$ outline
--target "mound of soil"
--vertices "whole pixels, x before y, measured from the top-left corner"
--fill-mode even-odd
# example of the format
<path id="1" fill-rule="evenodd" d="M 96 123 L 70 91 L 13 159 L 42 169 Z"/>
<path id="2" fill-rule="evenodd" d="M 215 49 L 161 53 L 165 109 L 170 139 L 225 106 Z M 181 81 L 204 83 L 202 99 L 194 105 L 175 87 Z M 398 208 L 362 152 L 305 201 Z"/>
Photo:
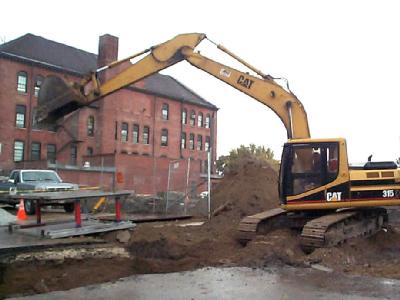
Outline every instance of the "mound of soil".
<path id="1" fill-rule="evenodd" d="M 228 172 L 212 193 L 212 210 L 215 215 L 222 215 L 230 212 L 228 217 L 233 217 L 237 220 L 247 215 L 251 215 L 269 209 L 279 206 L 278 188 L 278 175 L 271 165 L 264 161 L 247 159 L 242 162 L 238 168 L 233 171 Z"/>

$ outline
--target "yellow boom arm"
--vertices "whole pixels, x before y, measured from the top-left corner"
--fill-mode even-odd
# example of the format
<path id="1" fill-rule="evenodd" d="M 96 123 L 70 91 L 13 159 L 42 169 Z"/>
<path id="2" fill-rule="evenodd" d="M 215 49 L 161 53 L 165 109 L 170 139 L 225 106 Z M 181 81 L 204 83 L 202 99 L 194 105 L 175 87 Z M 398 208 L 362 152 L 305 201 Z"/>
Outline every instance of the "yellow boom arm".
<path id="1" fill-rule="evenodd" d="M 49 117 L 54 111 L 60 117 L 78 108 L 89 104 L 105 96 L 173 65 L 183 60 L 187 61 L 194 66 L 210 74 L 240 91 L 250 96 L 273 110 L 283 122 L 289 139 L 298 139 L 310 137 L 307 115 L 301 103 L 293 93 L 287 91 L 273 80 L 271 76 L 265 75 L 223 47 L 218 44 L 218 48 L 227 53 L 257 73 L 258 77 L 247 74 L 214 61 L 194 51 L 195 47 L 206 38 L 205 34 L 194 33 L 190 34 L 181 34 L 170 40 L 139 53 L 139 55 L 149 52 L 146 56 L 131 65 L 111 78 L 100 84 L 94 73 L 80 84 L 68 84 L 52 81 L 44 82 L 39 94 L 38 121 L 43 120 Z M 134 55 L 126 59 L 114 62 L 98 71 L 118 66 L 138 55 Z"/>

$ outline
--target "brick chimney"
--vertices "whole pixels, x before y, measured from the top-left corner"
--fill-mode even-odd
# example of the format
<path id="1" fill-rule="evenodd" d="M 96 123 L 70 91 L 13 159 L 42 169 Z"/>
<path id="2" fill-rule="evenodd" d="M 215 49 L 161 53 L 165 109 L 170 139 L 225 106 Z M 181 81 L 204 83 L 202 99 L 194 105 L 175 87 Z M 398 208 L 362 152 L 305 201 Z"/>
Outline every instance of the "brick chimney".
<path id="1" fill-rule="evenodd" d="M 99 44 L 98 53 L 97 64 L 98 68 L 99 68 L 108 64 L 118 59 L 118 37 L 113 36 L 109 34 L 105 34 L 99 37 Z"/>

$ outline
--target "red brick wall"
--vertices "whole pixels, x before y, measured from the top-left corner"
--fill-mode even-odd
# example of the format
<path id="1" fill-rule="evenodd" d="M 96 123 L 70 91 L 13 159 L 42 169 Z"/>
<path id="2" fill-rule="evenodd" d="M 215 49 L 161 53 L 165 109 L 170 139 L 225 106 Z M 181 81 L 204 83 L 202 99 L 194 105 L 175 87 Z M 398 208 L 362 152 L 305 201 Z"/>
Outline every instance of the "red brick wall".
<path id="1" fill-rule="evenodd" d="M 56 144 L 58 150 L 64 141 L 59 139 L 59 134 L 51 131 L 45 130 L 32 129 L 32 109 L 37 106 L 37 99 L 34 94 L 34 85 L 36 76 L 40 75 L 44 77 L 50 74 L 54 74 L 54 72 L 50 72 L 46 69 L 36 67 L 18 62 L 0 58 L 0 108 L 2 112 L 0 126 L 0 143 L 3 144 L 0 156 L 0 169 L 7 171 L 14 168 L 13 155 L 14 140 L 20 140 L 25 142 L 24 155 L 25 159 L 30 159 L 31 142 L 41 142 L 41 158 L 46 159 L 46 150 L 47 144 Z M 26 128 L 15 128 L 16 105 L 25 105 L 26 109 L 25 122 Z M 21 93 L 17 91 L 17 73 L 24 70 L 28 76 L 27 93 Z M 72 81 L 73 77 L 62 74 L 57 75 Z"/>
<path id="2" fill-rule="evenodd" d="M 68 80 L 78 80 L 79 78 L 38 67 L 0 58 L 0 108 L 1 112 L 0 133 L 0 141 L 2 148 L 0 155 L 0 170 L 8 171 L 16 167 L 13 161 L 13 151 L 14 141 L 18 139 L 25 142 L 25 159 L 30 159 L 31 142 L 41 142 L 41 159 L 46 161 L 46 150 L 47 144 L 56 144 L 58 152 L 56 161 L 67 166 L 70 161 L 70 148 L 72 140 L 77 139 L 78 154 L 77 165 L 81 167 L 87 158 L 83 157 L 86 153 L 88 147 L 93 148 L 95 155 L 116 153 L 115 164 L 116 170 L 124 174 L 125 182 L 117 187 L 128 189 L 133 189 L 140 193 L 154 193 L 167 190 L 168 168 L 170 160 L 180 160 L 180 165 L 178 169 L 174 169 L 169 188 L 181 190 L 186 188 L 186 177 L 187 159 L 191 157 L 190 181 L 199 182 L 201 167 L 207 158 L 207 154 L 204 150 L 205 138 L 214 134 L 214 146 L 216 142 L 216 121 L 214 123 L 214 130 L 197 127 L 197 117 L 195 126 L 189 126 L 189 118 L 190 112 L 193 108 L 197 115 L 201 111 L 205 119 L 206 114 L 214 115 L 216 120 L 216 112 L 203 107 L 179 101 L 142 93 L 128 89 L 123 89 L 108 96 L 98 102 L 96 108 L 85 108 L 66 117 L 62 126 L 56 132 L 32 129 L 32 110 L 37 104 L 37 99 L 34 95 L 34 82 L 37 75 L 46 76 L 50 74 L 56 74 Z M 64 170 L 60 172 L 64 180 L 87 185 L 98 185 L 102 184 L 112 186 L 112 174 L 102 175 L 98 172 L 93 172 L 74 170 Z M 26 105 L 26 128 L 20 129 L 15 127 L 15 109 L 17 104 Z M 28 90 L 26 94 L 17 93 L 17 74 L 20 70 L 28 73 Z M 195 134 L 195 150 L 180 149 L 182 131 L 187 133 L 187 147 L 189 143 L 189 133 Z M 95 116 L 95 127 L 94 138 L 87 135 L 87 121 L 89 116 Z M 121 142 L 121 122 L 128 122 L 128 140 L 125 144 Z M 134 123 L 140 125 L 139 144 L 133 144 L 132 133 Z M 150 145 L 143 144 L 143 127 L 147 125 L 150 129 Z M 163 128 L 168 129 L 168 147 L 161 147 L 161 132 Z M 162 120 L 162 106 L 165 103 L 169 105 L 169 120 Z M 183 125 L 181 121 L 181 112 L 184 107 L 188 111 L 188 125 Z M 197 135 L 203 135 L 203 150 L 197 151 Z M 115 124 L 117 124 L 117 141 L 115 137 Z M 216 147 L 213 147 L 213 158 L 215 159 Z M 144 83 L 140 82 L 135 85 L 139 87 Z"/>

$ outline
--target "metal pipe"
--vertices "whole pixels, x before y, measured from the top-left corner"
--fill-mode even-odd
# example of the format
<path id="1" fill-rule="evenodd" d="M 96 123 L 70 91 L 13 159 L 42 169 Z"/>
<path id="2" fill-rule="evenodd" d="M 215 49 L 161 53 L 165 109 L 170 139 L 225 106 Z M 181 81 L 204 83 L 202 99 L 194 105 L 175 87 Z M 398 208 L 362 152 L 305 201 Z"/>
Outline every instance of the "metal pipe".
<path id="1" fill-rule="evenodd" d="M 288 139 L 292 139 L 293 135 L 293 120 L 292 109 L 291 104 L 292 104 L 289 100 L 287 103 L 286 101 L 286 106 L 288 111 L 289 119 L 289 124 L 290 130 L 288 132 Z"/>
<path id="2" fill-rule="evenodd" d="M 272 76 L 265 74 L 260 70 L 251 65 L 238 56 L 236 55 L 228 49 L 223 46 L 224 45 L 218 44 L 207 38 L 210 42 L 217 46 L 217 48 L 224 52 L 233 58 L 238 61 L 245 66 L 259 75 L 263 78 L 268 79 L 273 79 Z"/>

